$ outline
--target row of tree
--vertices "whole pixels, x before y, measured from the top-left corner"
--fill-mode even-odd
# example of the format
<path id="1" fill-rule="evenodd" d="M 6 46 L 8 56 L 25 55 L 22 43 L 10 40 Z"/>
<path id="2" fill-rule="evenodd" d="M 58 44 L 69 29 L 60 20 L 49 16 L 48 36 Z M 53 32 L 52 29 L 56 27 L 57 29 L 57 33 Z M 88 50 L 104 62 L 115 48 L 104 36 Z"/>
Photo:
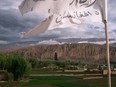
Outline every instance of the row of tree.
<path id="1" fill-rule="evenodd" d="M 58 69 L 63 69 L 76 70 L 80 68 L 83 68 L 87 65 L 84 63 L 79 62 L 81 61 L 76 62 L 72 61 L 39 61 L 36 59 L 31 59 L 33 58 L 27 60 L 31 63 L 33 69 L 41 69 L 45 68 L 46 70 L 49 69 L 54 69 L 52 68 L 56 69 L 60 70 Z"/>

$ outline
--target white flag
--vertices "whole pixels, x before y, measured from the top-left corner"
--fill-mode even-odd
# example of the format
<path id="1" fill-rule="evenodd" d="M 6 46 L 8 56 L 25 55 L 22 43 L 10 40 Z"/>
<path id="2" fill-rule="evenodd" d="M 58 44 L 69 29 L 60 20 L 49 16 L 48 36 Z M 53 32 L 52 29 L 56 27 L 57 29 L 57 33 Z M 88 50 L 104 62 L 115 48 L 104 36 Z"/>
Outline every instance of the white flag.
<path id="1" fill-rule="evenodd" d="M 24 0 L 19 7 L 19 9 L 22 15 L 25 15 L 23 14 L 27 13 L 31 11 L 35 11 L 40 13 L 44 13 L 45 15 L 45 13 L 52 14 L 56 14 L 60 12 L 62 12 L 62 10 L 66 9 L 68 5 L 67 1 L 69 1 L 70 0 Z"/>
<path id="2" fill-rule="evenodd" d="M 84 23 L 99 22 L 103 22 L 103 20 L 107 20 L 107 0 L 48 0 L 50 1 L 46 0 L 25 0 L 19 7 L 20 10 L 22 14 L 29 12 L 33 7 L 33 11 L 35 9 L 39 10 L 37 11 L 40 12 L 49 13 L 53 16 L 48 17 L 46 21 L 44 22 L 43 22 L 35 28 L 28 32 L 24 34 L 23 32 L 24 37 L 26 36 L 30 36 L 34 35 L 39 34 L 47 30 L 47 29 L 49 30 L 57 28 L 62 28 L 71 26 L 77 24 Z M 27 2 L 28 4 L 28 5 L 26 4 Z M 50 18 L 52 19 L 49 19 Z"/>
<path id="3" fill-rule="evenodd" d="M 103 20 L 108 20 L 107 16 L 108 18 L 107 5 L 107 0 L 98 0 L 98 5 L 100 6 L 100 10 L 102 15 L 102 20 L 105 21 Z"/>
<path id="4" fill-rule="evenodd" d="M 19 7 L 19 9 L 22 15 L 30 11 L 34 11 L 32 10 L 36 7 L 35 6 L 37 3 L 32 0 L 24 0 Z"/>
<path id="5" fill-rule="evenodd" d="M 51 22 L 53 18 L 53 15 L 49 17 L 45 19 L 45 20 L 40 23 L 42 24 L 37 25 L 35 28 L 28 32 L 21 32 L 21 37 L 24 38 L 22 37 L 27 37 L 31 36 L 42 33 L 46 31 L 50 25 Z"/>

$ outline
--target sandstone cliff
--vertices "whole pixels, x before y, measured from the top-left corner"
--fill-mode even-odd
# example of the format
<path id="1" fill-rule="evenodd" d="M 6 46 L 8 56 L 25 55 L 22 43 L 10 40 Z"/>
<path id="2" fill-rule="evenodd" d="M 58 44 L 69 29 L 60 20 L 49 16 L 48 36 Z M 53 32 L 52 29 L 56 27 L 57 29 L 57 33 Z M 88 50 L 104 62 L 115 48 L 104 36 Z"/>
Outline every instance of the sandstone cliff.
<path id="1" fill-rule="evenodd" d="M 8 52 L 6 53 L 14 54 L 18 53 L 19 54 L 26 58 L 35 58 L 39 60 L 54 60 L 55 51 L 57 53 L 58 59 L 59 60 L 64 60 L 79 61 L 91 63 L 104 63 L 106 60 L 106 47 L 104 45 L 88 44 L 64 44 L 62 45 L 40 45 L 27 48 L 25 48 L 21 49 Z M 111 61 L 116 61 L 116 48 L 114 47 L 110 47 L 110 55 Z"/>

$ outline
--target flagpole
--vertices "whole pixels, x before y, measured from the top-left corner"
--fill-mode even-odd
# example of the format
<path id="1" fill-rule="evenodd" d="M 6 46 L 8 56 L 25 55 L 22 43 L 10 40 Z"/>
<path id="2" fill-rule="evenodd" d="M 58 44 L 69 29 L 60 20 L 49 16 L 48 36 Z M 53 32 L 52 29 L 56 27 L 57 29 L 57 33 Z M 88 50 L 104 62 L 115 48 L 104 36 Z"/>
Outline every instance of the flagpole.
<path id="1" fill-rule="evenodd" d="M 111 73 L 110 62 L 110 58 L 109 45 L 109 41 L 108 28 L 108 21 L 106 20 L 104 20 L 105 28 L 105 33 L 106 39 L 106 43 L 107 53 L 106 51 L 107 55 L 106 53 L 107 61 L 108 76 L 108 87 L 111 87 Z"/>

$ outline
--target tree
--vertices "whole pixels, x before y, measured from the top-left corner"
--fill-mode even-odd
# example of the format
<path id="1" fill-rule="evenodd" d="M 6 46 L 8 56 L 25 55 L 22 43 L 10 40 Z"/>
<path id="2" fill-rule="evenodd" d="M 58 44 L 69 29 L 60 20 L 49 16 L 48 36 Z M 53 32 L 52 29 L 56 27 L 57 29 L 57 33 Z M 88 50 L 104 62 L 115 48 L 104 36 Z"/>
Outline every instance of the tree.
<path id="1" fill-rule="evenodd" d="M 31 58 L 28 60 L 32 67 L 33 68 L 37 68 L 38 66 L 38 60 L 36 59 L 31 59 Z"/>
<path id="2" fill-rule="evenodd" d="M 18 55 L 9 55 L 5 56 L 7 55 L 3 56 L 5 55 L 0 55 L 0 69 L 4 70 L 2 69 L 7 70 L 8 73 L 12 73 L 14 77 L 14 80 L 19 80 L 23 78 L 26 73 L 31 71 L 31 66 L 30 65 L 25 59 Z"/>
<path id="3" fill-rule="evenodd" d="M 29 66 L 26 60 L 17 55 L 13 56 L 12 60 L 12 64 L 11 69 L 10 69 L 14 76 L 14 80 L 18 80 L 22 79 L 27 71 L 28 71 L 27 68 Z"/>

